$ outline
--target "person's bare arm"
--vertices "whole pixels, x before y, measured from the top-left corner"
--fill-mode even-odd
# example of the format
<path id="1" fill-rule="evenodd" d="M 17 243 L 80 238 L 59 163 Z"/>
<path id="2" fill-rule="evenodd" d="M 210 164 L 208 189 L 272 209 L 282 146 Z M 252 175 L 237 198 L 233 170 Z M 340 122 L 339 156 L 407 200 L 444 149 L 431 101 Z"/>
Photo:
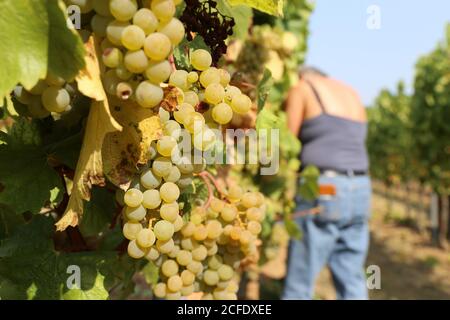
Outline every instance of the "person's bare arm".
<path id="1" fill-rule="evenodd" d="M 304 117 L 305 105 L 304 92 L 303 90 L 305 85 L 301 82 L 290 90 L 287 99 L 286 104 L 287 122 L 289 130 L 295 135 L 298 136 Z"/>

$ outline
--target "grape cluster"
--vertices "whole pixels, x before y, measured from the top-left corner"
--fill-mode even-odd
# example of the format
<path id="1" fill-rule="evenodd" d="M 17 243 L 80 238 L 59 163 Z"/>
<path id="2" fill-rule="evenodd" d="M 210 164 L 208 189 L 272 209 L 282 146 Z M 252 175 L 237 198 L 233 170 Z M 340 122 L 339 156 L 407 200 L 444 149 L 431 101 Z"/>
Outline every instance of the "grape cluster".
<path id="1" fill-rule="evenodd" d="M 201 291 L 204 299 L 236 299 L 239 277 L 235 270 L 239 269 L 242 259 L 257 256 L 257 241 L 265 211 L 264 197 L 259 193 L 245 192 L 238 186 L 230 188 L 226 199 L 213 198 L 207 207 L 196 207 L 191 211 L 188 219 L 182 217 L 177 201 L 180 191 L 173 182 L 163 182 L 158 189 L 145 189 L 157 185 L 158 178 L 154 174 L 150 180 L 148 171 L 142 174 L 140 188 L 135 187 L 128 190 L 124 197 L 126 222 L 123 227 L 124 236 L 130 240 L 127 253 L 134 258 L 146 258 L 160 267 L 160 282 L 153 287 L 154 295 L 159 298 L 176 299 Z"/>
<path id="2" fill-rule="evenodd" d="M 223 15 L 216 9 L 217 3 L 211 0 L 202 1 L 196 0 L 185 0 L 186 4 L 186 8 L 180 18 L 180 20 L 184 22 L 187 27 L 188 40 L 192 40 L 191 32 L 202 36 L 205 42 L 211 49 L 214 62 L 217 62 L 221 57 L 227 51 L 227 47 L 225 41 L 232 34 L 235 23 L 234 19 Z"/>
<path id="3" fill-rule="evenodd" d="M 21 85 L 15 87 L 13 94 L 16 100 L 27 107 L 28 114 L 33 118 L 46 118 L 52 114 L 56 116 L 56 115 L 64 112 L 70 110 L 70 104 L 76 90 L 76 86 L 74 82 L 68 83 L 63 79 L 49 73 L 45 80 L 41 80 L 32 88 L 28 91 Z"/>

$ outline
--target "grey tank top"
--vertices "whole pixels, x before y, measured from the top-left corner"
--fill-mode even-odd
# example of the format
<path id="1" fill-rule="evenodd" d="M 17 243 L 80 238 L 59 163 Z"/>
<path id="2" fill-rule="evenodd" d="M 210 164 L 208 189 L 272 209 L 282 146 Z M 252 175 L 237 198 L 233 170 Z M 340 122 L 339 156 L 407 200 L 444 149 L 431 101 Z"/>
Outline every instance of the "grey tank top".
<path id="1" fill-rule="evenodd" d="M 327 114 L 326 110 L 317 91 L 312 84 L 308 81 L 322 110 L 322 114 L 316 117 L 304 121 L 300 133 L 299 138 L 302 143 L 302 150 L 300 156 L 302 162 L 302 166 L 310 165 L 314 165 L 321 169 L 333 169 L 341 171 L 351 170 L 358 171 L 364 171 L 368 170 L 369 164 L 365 143 L 367 134 L 367 123 L 352 120 L 337 116 Z"/>

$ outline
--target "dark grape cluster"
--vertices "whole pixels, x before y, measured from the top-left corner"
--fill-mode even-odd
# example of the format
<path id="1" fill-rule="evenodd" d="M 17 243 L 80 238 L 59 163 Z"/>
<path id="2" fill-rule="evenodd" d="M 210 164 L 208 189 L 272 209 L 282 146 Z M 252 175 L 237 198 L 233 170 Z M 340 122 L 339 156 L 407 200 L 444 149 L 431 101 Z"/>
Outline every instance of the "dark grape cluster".
<path id="1" fill-rule="evenodd" d="M 185 25 L 187 33 L 187 38 L 190 42 L 192 39 L 192 33 L 195 33 L 203 37 L 206 44 L 210 47 L 214 63 L 217 63 L 221 56 L 226 53 L 227 49 L 225 42 L 228 36 L 232 35 L 235 22 L 233 18 L 221 14 L 217 9 L 217 3 L 212 0 L 207 0 L 203 1 L 197 0 L 185 0 L 186 7 L 180 19 Z"/>

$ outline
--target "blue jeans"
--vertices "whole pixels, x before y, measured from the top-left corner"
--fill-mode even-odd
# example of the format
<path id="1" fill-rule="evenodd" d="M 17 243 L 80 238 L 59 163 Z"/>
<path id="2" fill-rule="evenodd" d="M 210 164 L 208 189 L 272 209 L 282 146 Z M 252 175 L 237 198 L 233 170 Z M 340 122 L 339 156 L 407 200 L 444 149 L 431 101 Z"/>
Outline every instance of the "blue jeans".
<path id="1" fill-rule="evenodd" d="M 364 268 L 369 242 L 368 220 L 370 215 L 371 191 L 371 184 L 369 176 L 322 175 L 319 180 L 319 184 L 333 184 L 336 188 L 336 196 L 320 196 L 318 200 L 311 202 L 297 199 L 297 211 L 305 210 L 319 205 L 323 208 L 318 215 L 301 217 L 296 220 L 303 234 L 302 240 L 291 240 L 289 246 L 288 267 L 282 299 L 313 299 L 315 280 L 318 274 L 325 265 L 329 266 L 337 293 L 337 299 L 367 299 L 368 295 Z"/>

